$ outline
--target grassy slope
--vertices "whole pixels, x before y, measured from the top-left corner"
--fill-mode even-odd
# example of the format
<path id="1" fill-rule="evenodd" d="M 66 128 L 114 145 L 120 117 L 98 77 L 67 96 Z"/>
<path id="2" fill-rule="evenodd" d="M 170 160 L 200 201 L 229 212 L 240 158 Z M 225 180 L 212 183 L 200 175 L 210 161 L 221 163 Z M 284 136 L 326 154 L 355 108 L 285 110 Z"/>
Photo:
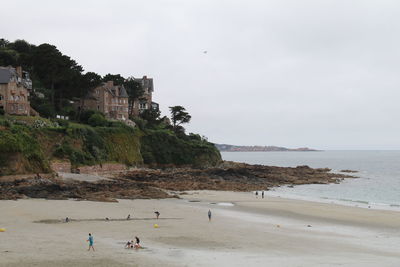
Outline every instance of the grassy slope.
<path id="1" fill-rule="evenodd" d="M 29 117 L 0 116 L 0 176 L 5 175 L 17 174 L 50 172 L 50 161 L 56 159 L 69 160 L 74 167 L 85 165 L 91 165 L 108 162 L 122 163 L 131 166 L 140 165 L 144 163 L 155 165 L 190 165 L 198 167 L 214 166 L 221 161 L 221 155 L 214 145 L 201 138 L 197 135 L 185 136 L 178 138 L 173 131 L 165 129 L 150 130 L 142 131 L 118 124 L 113 127 L 92 127 L 87 125 L 69 122 L 62 126 L 49 120 Z"/>
<path id="2" fill-rule="evenodd" d="M 139 131 L 133 129 L 128 127 L 98 127 L 94 128 L 86 125 L 72 123 L 63 127 L 57 127 L 48 120 L 40 119 L 49 124 L 45 127 L 37 128 L 34 127 L 36 119 L 20 117 L 0 117 L 0 175 L 31 173 L 42 172 L 50 172 L 50 160 L 57 159 L 61 159 L 70 160 L 73 166 L 90 165 L 107 162 L 114 162 L 123 163 L 130 166 L 135 165 L 142 164 L 143 162 L 140 152 Z"/>

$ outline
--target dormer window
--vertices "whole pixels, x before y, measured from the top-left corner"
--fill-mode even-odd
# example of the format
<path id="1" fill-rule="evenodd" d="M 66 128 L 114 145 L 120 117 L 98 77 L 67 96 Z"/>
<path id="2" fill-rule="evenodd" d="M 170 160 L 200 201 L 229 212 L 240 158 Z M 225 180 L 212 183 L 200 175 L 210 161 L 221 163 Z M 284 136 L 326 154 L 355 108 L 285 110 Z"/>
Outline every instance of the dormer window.
<path id="1" fill-rule="evenodd" d="M 145 102 L 141 102 L 139 105 L 139 109 L 147 109 L 147 103 Z"/>

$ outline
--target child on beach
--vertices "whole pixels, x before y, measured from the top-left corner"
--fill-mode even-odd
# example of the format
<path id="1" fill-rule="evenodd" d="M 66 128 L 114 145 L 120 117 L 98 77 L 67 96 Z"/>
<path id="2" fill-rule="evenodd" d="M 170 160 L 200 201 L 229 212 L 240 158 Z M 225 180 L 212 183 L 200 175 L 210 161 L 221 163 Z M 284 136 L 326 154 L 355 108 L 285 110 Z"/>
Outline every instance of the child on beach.
<path id="1" fill-rule="evenodd" d="M 211 220 L 211 218 L 212 214 L 210 209 L 208 212 L 208 218 L 210 222 Z"/>
<path id="2" fill-rule="evenodd" d="M 87 242 L 89 242 L 89 246 L 88 251 L 90 251 L 91 247 L 94 252 L 95 250 L 93 244 L 94 243 L 93 236 L 92 237 L 91 233 L 89 233 L 89 238 L 88 236 Z"/>
<path id="3" fill-rule="evenodd" d="M 160 212 L 157 211 L 153 213 L 157 214 L 156 215 L 156 219 L 158 219 L 160 215 Z"/>
<path id="4" fill-rule="evenodd" d="M 140 241 L 140 239 L 136 236 L 135 235 L 136 244 L 135 242 L 134 248 L 137 249 L 141 248 Z"/>
<path id="5" fill-rule="evenodd" d="M 125 246 L 125 248 L 130 249 L 128 248 L 133 248 L 133 240 L 129 241 L 128 241 Z"/>

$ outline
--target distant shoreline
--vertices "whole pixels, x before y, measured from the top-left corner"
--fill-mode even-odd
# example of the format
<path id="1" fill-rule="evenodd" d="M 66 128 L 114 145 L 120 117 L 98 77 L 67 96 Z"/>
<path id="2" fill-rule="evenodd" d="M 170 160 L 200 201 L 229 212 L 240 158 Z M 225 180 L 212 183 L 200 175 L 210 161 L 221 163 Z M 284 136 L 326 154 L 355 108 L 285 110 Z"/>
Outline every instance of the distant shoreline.
<path id="1" fill-rule="evenodd" d="M 284 147 L 272 146 L 243 146 L 224 144 L 215 144 L 215 145 L 220 152 L 308 152 L 323 151 L 309 148 L 307 147 L 295 148 L 293 149 Z"/>

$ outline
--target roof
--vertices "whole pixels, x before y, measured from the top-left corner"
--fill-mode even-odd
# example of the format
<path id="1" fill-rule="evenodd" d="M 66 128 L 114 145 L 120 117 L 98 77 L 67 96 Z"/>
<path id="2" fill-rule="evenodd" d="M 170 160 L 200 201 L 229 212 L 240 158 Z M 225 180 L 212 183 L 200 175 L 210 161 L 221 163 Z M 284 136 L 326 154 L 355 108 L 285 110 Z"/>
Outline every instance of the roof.
<path id="1" fill-rule="evenodd" d="M 142 84 L 143 88 L 148 88 L 149 91 L 153 92 L 154 90 L 153 78 L 147 78 L 147 76 L 143 76 L 143 78 L 134 78 L 134 80 Z"/>
<path id="2" fill-rule="evenodd" d="M 0 84 L 9 83 L 13 75 L 13 69 L 9 68 L 0 68 Z"/>
<path id="3" fill-rule="evenodd" d="M 121 86 L 120 87 L 119 97 L 123 97 L 128 98 L 129 96 L 127 93 L 127 92 L 123 85 Z"/>

